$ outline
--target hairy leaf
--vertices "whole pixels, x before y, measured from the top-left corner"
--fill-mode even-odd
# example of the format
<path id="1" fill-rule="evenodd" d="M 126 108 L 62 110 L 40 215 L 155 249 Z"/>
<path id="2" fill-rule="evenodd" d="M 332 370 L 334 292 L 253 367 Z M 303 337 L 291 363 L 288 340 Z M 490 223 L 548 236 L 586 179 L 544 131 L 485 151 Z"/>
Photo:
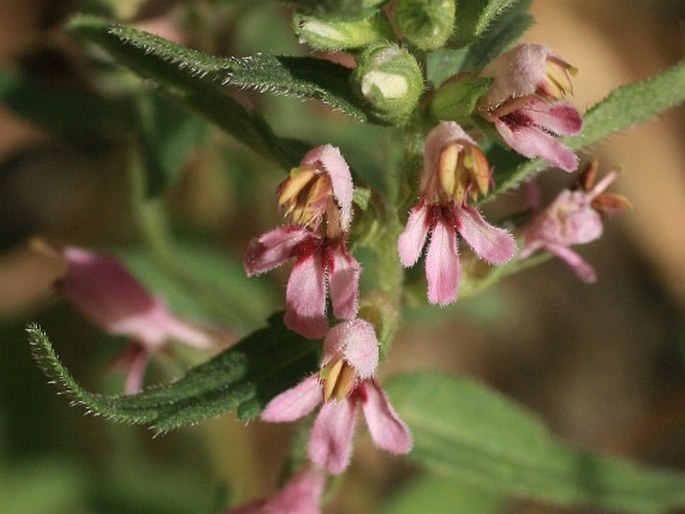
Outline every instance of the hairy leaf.
<path id="1" fill-rule="evenodd" d="M 469 44 L 482 35 L 497 17 L 501 15 L 514 4 L 518 0 L 473 0 L 466 2 L 458 2 L 457 9 L 457 18 L 454 32 L 449 43 L 451 47 L 459 48 Z"/>
<path id="2" fill-rule="evenodd" d="M 365 120 L 366 116 L 359 106 L 348 84 L 349 69 L 329 61 L 307 57 L 288 57 L 259 54 L 248 57 L 221 58 L 187 48 L 149 33 L 129 27 L 110 23 L 95 17 L 81 16 L 73 19 L 69 26 L 72 30 L 105 47 L 126 65 L 145 77 L 163 78 L 169 87 L 176 87 L 186 94 L 188 88 L 197 87 L 202 89 L 219 90 L 215 94 L 225 95 L 220 86 L 227 85 L 301 98 L 318 100 L 359 120 Z M 152 63 L 165 63 L 163 77 L 158 77 Z"/>
<path id="3" fill-rule="evenodd" d="M 225 60 L 190 50 L 145 32 L 108 23 L 100 18 L 85 15 L 73 18 L 67 26 L 71 31 L 104 48 L 121 64 L 129 68 L 142 77 L 152 81 L 164 93 L 205 117 L 257 153 L 283 167 L 288 169 L 298 162 L 307 148 L 300 142 L 281 139 L 276 136 L 265 121 L 256 113 L 247 111 L 243 106 L 226 94 L 225 88 L 221 85 L 218 71 Z"/>
<path id="4" fill-rule="evenodd" d="M 583 452 L 552 438 L 542 423 L 531 413 L 484 386 L 466 378 L 457 379 L 444 374 L 424 371 L 396 376 L 385 384 L 397 410 L 413 431 L 415 442 L 410 458 L 426 468 L 456 480 L 499 492 L 538 499 L 561 506 L 590 505 L 630 512 L 660 512 L 685 505 L 685 475 L 650 469 L 619 459 Z"/>
<path id="5" fill-rule="evenodd" d="M 149 425 L 161 433 L 211 417 L 235 411 L 239 419 L 248 420 L 258 415 L 269 400 L 284 390 L 291 387 L 317 367 L 320 343 L 302 338 L 283 326 L 280 315 L 270 318 L 269 326 L 253 333 L 234 346 L 189 371 L 180 379 L 172 383 L 150 387 L 135 395 L 102 395 L 89 392 L 82 388 L 60 361 L 46 334 L 34 323 L 27 328 L 34 357 L 38 364 L 57 385 L 73 398 L 73 403 L 85 406 L 88 412 L 119 422 Z"/>
<path id="6" fill-rule="evenodd" d="M 426 59 L 427 63 L 426 67 L 428 80 L 436 86 L 441 84 L 450 77 L 460 72 L 480 70 L 521 36 L 533 24 L 533 19 L 527 11 L 531 0 L 522 0 L 498 17 L 494 19 L 483 35 L 469 45 L 461 48 L 442 48 L 428 54 Z M 459 3 L 457 17 L 458 23 L 461 23 L 461 8 Z"/>
<path id="7" fill-rule="evenodd" d="M 469 71 L 480 70 L 518 39 L 533 23 L 533 19 L 528 11 L 531 0 L 521 0 L 493 21 L 484 34 L 472 44 L 468 48 L 460 69 L 462 71 Z"/>
<path id="8" fill-rule="evenodd" d="M 644 80 L 622 86 L 613 91 L 584 114 L 584 126 L 581 134 L 562 139 L 573 150 L 581 150 L 590 146 L 615 133 L 648 120 L 668 109 L 685 102 L 685 59 L 659 75 Z M 495 169 L 495 178 L 497 186 L 496 194 L 516 186 L 527 177 L 549 166 L 541 159 L 521 162 L 513 152 L 501 150 L 499 154 L 508 154 L 511 158 L 509 162 L 520 163 L 514 166 L 501 166 Z"/>

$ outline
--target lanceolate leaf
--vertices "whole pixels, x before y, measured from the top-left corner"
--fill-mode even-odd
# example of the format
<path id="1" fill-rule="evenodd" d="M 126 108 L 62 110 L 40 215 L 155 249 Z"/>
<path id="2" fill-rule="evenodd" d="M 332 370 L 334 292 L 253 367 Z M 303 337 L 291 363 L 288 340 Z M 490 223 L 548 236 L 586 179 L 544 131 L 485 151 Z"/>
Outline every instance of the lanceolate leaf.
<path id="1" fill-rule="evenodd" d="M 30 325 L 27 330 L 35 359 L 48 376 L 73 399 L 74 403 L 83 405 L 91 413 L 120 422 L 150 425 L 158 432 L 166 432 L 183 425 L 196 423 L 207 418 L 235 411 L 239 419 L 247 420 L 259 414 L 266 403 L 277 394 L 294 385 L 317 367 L 320 342 L 307 340 L 286 329 L 279 316 L 273 316 L 268 327 L 257 331 L 243 339 L 240 343 L 187 372 L 184 377 L 172 383 L 148 388 L 135 395 L 107 396 L 88 392 L 80 386 L 60 361 L 46 334 L 37 325 Z"/>
<path id="2" fill-rule="evenodd" d="M 563 142 L 576 151 L 590 146 L 615 133 L 648 120 L 668 109 L 685 102 L 685 59 L 659 75 L 637 82 L 619 87 L 585 113 L 583 117 L 584 125 L 582 133 L 576 136 L 564 138 Z M 495 178 L 497 185 L 496 194 L 516 186 L 528 176 L 549 166 L 541 158 L 519 164 L 516 168 L 496 169 Z"/>
<path id="3" fill-rule="evenodd" d="M 556 505 L 591 505 L 628 512 L 661 512 L 685 505 L 685 475 L 641 467 L 624 460 L 597 455 L 577 450 L 565 443 L 553 439 L 539 420 L 528 411 L 485 387 L 467 379 L 457 379 L 440 373 L 416 372 L 395 377 L 385 384 L 397 410 L 413 431 L 415 442 L 410 458 L 426 468 L 452 478 L 460 483 L 465 482 L 499 492 L 540 499 Z"/>
<path id="4" fill-rule="evenodd" d="M 229 85 L 265 92 L 318 100 L 359 120 L 365 120 L 366 116 L 357 103 L 347 80 L 350 70 L 333 62 L 307 57 L 287 57 L 259 54 L 249 57 L 220 58 L 187 48 L 146 32 L 117 24 L 110 24 L 103 20 L 88 16 L 82 16 L 71 20 L 70 29 L 103 46 L 125 64 L 145 77 L 164 78 L 166 85 L 186 89 L 201 85 L 205 89 L 211 85 L 211 89 L 219 89 L 219 94 L 226 95 L 221 86 Z M 164 77 L 158 77 L 155 67 L 161 63 L 165 63 Z"/>
<path id="5" fill-rule="evenodd" d="M 521 0 L 503 14 L 495 19 L 483 35 L 468 47 L 464 60 L 460 67 L 461 71 L 473 71 L 482 69 L 492 60 L 510 46 L 533 24 L 533 19 L 528 10 L 531 0 Z"/>
<path id="6" fill-rule="evenodd" d="M 467 45 L 482 35 L 494 20 L 512 6 L 518 0 L 474 0 L 467 2 L 457 2 L 457 20 L 454 32 L 449 45 L 457 48 L 462 47 Z"/>
<path id="7" fill-rule="evenodd" d="M 146 79 L 153 79 L 165 93 L 201 114 L 257 153 L 288 169 L 299 160 L 306 149 L 300 143 L 283 140 L 277 137 L 263 119 L 253 112 L 249 112 L 229 96 L 220 82 L 218 71 L 223 60 L 185 48 L 153 35 L 134 29 L 111 24 L 99 18 L 91 16 L 77 16 L 71 20 L 69 27 L 71 31 L 103 47 L 118 61 Z"/>

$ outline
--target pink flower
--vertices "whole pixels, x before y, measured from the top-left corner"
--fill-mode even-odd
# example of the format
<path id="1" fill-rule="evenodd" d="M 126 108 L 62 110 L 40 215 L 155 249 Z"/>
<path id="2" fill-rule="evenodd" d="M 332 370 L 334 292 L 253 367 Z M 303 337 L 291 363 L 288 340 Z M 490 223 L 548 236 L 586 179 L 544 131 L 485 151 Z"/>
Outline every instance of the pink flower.
<path id="1" fill-rule="evenodd" d="M 150 354 L 161 350 L 170 338 L 197 348 L 208 348 L 213 344 L 207 333 L 191 326 L 169 312 L 161 299 L 151 296 L 118 261 L 109 256 L 74 247 L 65 247 L 61 254 L 67 265 L 67 273 L 58 285 L 58 291 L 80 311 L 109 334 L 130 337 L 141 349 L 130 353 L 131 368 L 126 380 L 125 391 L 130 394 L 140 390 L 147 361 Z"/>
<path id="2" fill-rule="evenodd" d="M 289 279 L 286 291 L 286 314 L 284 320 L 287 326 L 305 337 L 320 338 L 327 333 L 326 296 L 330 295 L 334 315 L 339 318 L 350 319 L 356 317 L 360 266 L 348 251 L 346 245 L 347 232 L 351 223 L 353 186 L 348 166 L 337 148 L 327 145 L 313 149 L 307 153 L 299 167 L 292 170 L 289 177 L 279 186 L 279 204 L 291 221 L 290 225 L 274 229 L 254 239 L 249 243 L 244 260 L 247 275 L 261 274 L 283 264 L 294 257 L 296 262 Z"/>
<path id="3" fill-rule="evenodd" d="M 524 245 L 518 257 L 523 260 L 539 250 L 549 251 L 566 262 L 584 282 L 590 283 L 596 280 L 595 270 L 569 247 L 573 245 L 589 243 L 601 237 L 603 230 L 602 215 L 614 212 L 628 205 L 627 199 L 618 195 L 602 193 L 618 175 L 616 171 L 611 172 L 593 187 L 594 179 L 596 175 L 596 162 L 592 162 L 581 177 L 581 188 L 563 190 L 547 209 L 538 214 L 528 225 L 522 228 L 521 232 L 525 239 Z"/>
<path id="4" fill-rule="evenodd" d="M 366 321 L 356 319 L 338 324 L 328 332 L 324 342 L 324 349 L 320 372 L 306 378 L 296 386 L 282 393 L 271 400 L 261 415 L 263 420 L 271 422 L 290 422 L 307 415 L 323 403 L 314 423 L 308 446 L 308 456 L 313 463 L 334 474 L 339 474 L 347 468 L 352 454 L 352 442 L 357 414 L 357 406 L 361 405 L 372 439 L 378 447 L 395 454 L 407 453 L 412 447 L 412 438 L 409 430 L 396 413 L 383 390 L 373 376 L 378 363 L 378 343 L 372 326 Z"/>
<path id="5" fill-rule="evenodd" d="M 290 478 L 286 486 L 269 499 L 255 502 L 234 509 L 230 509 L 223 514 L 321 514 L 320 504 L 325 484 L 325 476 L 319 472 L 311 470 L 299 473 Z"/>
<path id="6" fill-rule="evenodd" d="M 505 142 L 513 149 L 528 158 L 541 157 L 549 163 L 566 171 L 574 171 L 578 165 L 578 159 L 570 149 L 558 141 L 557 136 L 578 134 L 582 128 L 582 119 L 578 111 L 570 105 L 560 101 L 572 88 L 570 76 L 576 70 L 550 50 L 540 45 L 523 44 L 499 56 L 481 72 L 481 76 L 493 78 L 494 82 L 486 95 L 480 100 L 480 110 L 484 117 L 493 123 Z"/>
<path id="7" fill-rule="evenodd" d="M 425 268 L 428 285 L 428 299 L 430 303 L 446 305 L 456 300 L 460 281 L 460 265 L 457 244 L 457 234 L 462 236 L 478 256 L 493 264 L 503 264 L 512 258 L 516 250 L 516 244 L 512 236 L 506 231 L 488 224 L 477 209 L 467 204 L 468 196 L 475 197 L 480 193 L 487 193 L 491 179 L 491 174 L 485 157 L 472 139 L 455 122 L 443 122 L 433 129 L 426 138 L 420 201 L 411 211 L 406 226 L 398 241 L 398 251 L 403 267 L 411 267 L 417 262 L 429 237 Z"/>

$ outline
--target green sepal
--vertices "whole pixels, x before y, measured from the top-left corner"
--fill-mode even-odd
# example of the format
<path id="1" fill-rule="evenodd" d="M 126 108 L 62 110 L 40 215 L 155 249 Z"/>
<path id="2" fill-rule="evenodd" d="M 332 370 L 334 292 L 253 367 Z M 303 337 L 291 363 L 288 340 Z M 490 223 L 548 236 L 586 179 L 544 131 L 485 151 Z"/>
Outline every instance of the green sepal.
<path id="1" fill-rule="evenodd" d="M 430 106 L 431 115 L 438 121 L 455 121 L 463 126 L 469 124 L 470 119 L 477 107 L 478 100 L 486 93 L 494 80 L 489 78 L 470 77 L 466 75 L 461 76 L 457 75 L 444 82 L 434 93 Z"/>
<path id="2" fill-rule="evenodd" d="M 197 423 L 208 418 L 234 412 L 240 420 L 246 421 L 258 415 L 269 400 L 281 392 L 295 385 L 318 368 L 320 342 L 307 340 L 283 326 L 281 314 L 270 317 L 268 326 L 245 337 L 237 344 L 204 363 L 191 369 L 179 380 L 167 384 L 152 386 L 135 395 L 103 395 L 89 392 L 82 388 L 60 361 L 46 334 L 35 324 L 29 325 L 27 329 L 34 357 L 38 365 L 55 384 L 72 398 L 74 404 L 84 405 L 88 412 L 114 421 L 151 426 L 159 434 L 182 426 Z"/>
<path id="3" fill-rule="evenodd" d="M 293 20 L 293 30 L 303 43 L 307 44 L 315 50 L 328 51 L 335 51 L 345 49 L 358 49 L 377 42 L 394 40 L 392 28 L 385 17 L 378 15 L 363 19 L 351 21 L 330 19 L 306 15 L 294 15 Z"/>
<path id="4" fill-rule="evenodd" d="M 448 40 L 454 29 L 456 5 L 454 0 L 399 0 L 396 7 L 395 20 L 403 39 L 423 51 L 431 51 L 442 47 Z"/>
<path id="5" fill-rule="evenodd" d="M 639 466 L 626 460 L 581 451 L 562 441 L 554 439 L 534 414 L 485 386 L 466 378 L 454 378 L 440 372 L 420 371 L 396 376 L 383 383 L 399 415 L 411 428 L 414 438 L 414 447 L 408 458 L 427 469 L 460 483 L 466 483 L 491 491 L 536 499 L 559 506 L 591 505 L 623 512 L 665 512 L 685 505 L 685 474 L 657 470 Z"/>

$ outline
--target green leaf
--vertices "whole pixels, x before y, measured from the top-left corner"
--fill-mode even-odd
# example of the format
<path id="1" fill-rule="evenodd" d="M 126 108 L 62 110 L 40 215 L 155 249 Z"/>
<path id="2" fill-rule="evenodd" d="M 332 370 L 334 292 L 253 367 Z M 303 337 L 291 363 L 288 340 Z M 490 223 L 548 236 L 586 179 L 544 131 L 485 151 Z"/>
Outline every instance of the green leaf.
<path id="1" fill-rule="evenodd" d="M 561 139 L 564 143 L 574 150 L 584 149 L 615 133 L 648 120 L 668 109 L 685 102 L 685 59 L 661 74 L 653 77 L 617 88 L 587 111 L 583 116 L 584 126 L 581 134 Z M 495 173 L 497 184 L 496 194 L 514 187 L 525 178 L 549 166 L 541 158 L 530 161 L 526 161 L 515 167 L 509 166 Z"/>
<path id="2" fill-rule="evenodd" d="M 464 378 L 457 379 L 441 373 L 423 371 L 396 376 L 385 384 L 399 414 L 413 431 L 415 442 L 410 458 L 426 468 L 450 478 L 494 491 L 538 499 L 560 506 L 589 505 L 629 512 L 662 512 L 672 508 L 685 506 L 685 475 L 641 467 L 624 460 L 583 452 L 552 438 L 542 423 L 530 412 L 482 385 Z"/>
<path id="3" fill-rule="evenodd" d="M 275 297 L 281 299 L 275 287 L 270 287 L 267 282 L 246 276 L 243 264 L 217 248 L 198 243 L 178 241 L 174 246 L 172 263 L 161 262 L 152 254 L 141 249 L 135 249 L 115 252 L 134 273 L 139 280 L 156 293 L 163 295 L 174 311 L 200 319 L 219 321 L 237 331 L 250 330 L 261 325 L 263 321 L 276 307 Z"/>
<path id="4" fill-rule="evenodd" d="M 531 27 L 534 21 L 532 17 L 528 12 L 531 0 L 522 0 L 495 19 L 484 34 L 472 44 L 468 48 L 459 71 L 475 71 L 483 68 L 521 36 L 527 29 Z"/>
<path id="5" fill-rule="evenodd" d="M 208 125 L 204 120 L 170 102 L 159 95 L 153 93 L 140 95 L 138 102 L 140 122 L 141 142 L 145 163 L 144 170 L 147 177 L 146 193 L 148 197 L 158 196 L 165 188 L 174 181 L 183 167 L 188 162 L 194 151 L 206 141 L 209 134 Z"/>
<path id="6" fill-rule="evenodd" d="M 512 6 L 518 0 L 471 0 L 467 2 L 457 2 L 457 9 L 455 30 L 450 40 L 450 47 L 460 48 L 469 44 L 482 35 L 494 20 Z"/>
<path id="7" fill-rule="evenodd" d="M 60 361 L 46 334 L 34 323 L 27 328 L 34 358 L 47 375 L 73 399 L 73 403 L 83 405 L 88 412 L 119 422 L 149 425 L 161 434 L 184 425 L 193 424 L 208 418 L 236 411 L 239 420 L 248 420 L 258 415 L 269 400 L 284 390 L 290 388 L 317 368 L 320 342 L 305 339 L 286 328 L 279 315 L 269 319 L 269 326 L 253 333 L 234 346 L 189 371 L 180 379 L 172 383 L 150 387 L 135 395 L 107 396 L 89 392 L 82 388 Z"/>
<path id="8" fill-rule="evenodd" d="M 531 0 L 521 0 L 494 20 L 482 36 L 466 47 L 458 48 L 443 48 L 427 54 L 427 79 L 436 86 L 441 84 L 450 77 L 460 72 L 467 71 L 477 71 L 481 69 L 502 52 L 524 33 L 532 25 L 533 20 L 528 11 Z M 458 24 L 462 14 L 458 3 L 457 18 Z"/>
<path id="9" fill-rule="evenodd" d="M 270 93 L 317 100 L 362 121 L 366 119 L 348 84 L 349 69 L 341 65 L 325 60 L 306 57 L 288 57 L 259 54 L 248 57 L 220 58 L 181 46 L 152 34 L 129 27 L 110 23 L 98 18 L 87 16 L 73 18 L 69 25 L 71 30 L 103 46 L 121 62 L 143 76 L 161 80 L 163 85 L 178 89 L 180 95 L 193 95 L 192 88 L 217 95 L 226 96 L 221 86 L 228 85 Z"/>
<path id="10" fill-rule="evenodd" d="M 45 86 L 6 68 L 0 67 L 0 102 L 20 116 L 49 129 L 69 134 L 81 134 L 96 131 L 103 131 L 108 133 L 128 131 L 133 127 L 135 116 L 133 106 L 129 101 L 109 99 L 84 91 L 62 90 Z"/>
<path id="11" fill-rule="evenodd" d="M 464 68 L 463 64 L 467 54 L 467 48 L 454 49 L 450 48 L 442 48 L 430 53 L 426 57 L 426 73 L 428 81 L 437 87 L 450 77 L 456 74 L 459 70 Z"/>
<path id="12" fill-rule="evenodd" d="M 451 479 L 438 476 L 430 475 L 421 477 L 413 480 L 390 498 L 383 509 L 381 514 L 414 514 L 420 512 L 429 512 L 433 514 L 452 514 L 456 513 L 475 514 L 495 514 L 501 512 L 504 503 L 503 498 L 491 492 L 462 483 L 456 483 Z"/>
<path id="13" fill-rule="evenodd" d="M 153 80 L 164 93 L 205 117 L 257 153 L 287 169 L 300 160 L 307 148 L 301 142 L 286 140 L 277 137 L 262 118 L 253 112 L 248 112 L 244 107 L 227 95 L 220 82 L 220 76 L 225 78 L 227 70 L 220 71 L 222 66 L 231 61 L 214 57 L 185 48 L 145 32 L 109 23 L 97 17 L 83 15 L 72 18 L 68 25 L 68 29 L 105 49 L 121 64 L 129 68 L 144 78 Z"/>

